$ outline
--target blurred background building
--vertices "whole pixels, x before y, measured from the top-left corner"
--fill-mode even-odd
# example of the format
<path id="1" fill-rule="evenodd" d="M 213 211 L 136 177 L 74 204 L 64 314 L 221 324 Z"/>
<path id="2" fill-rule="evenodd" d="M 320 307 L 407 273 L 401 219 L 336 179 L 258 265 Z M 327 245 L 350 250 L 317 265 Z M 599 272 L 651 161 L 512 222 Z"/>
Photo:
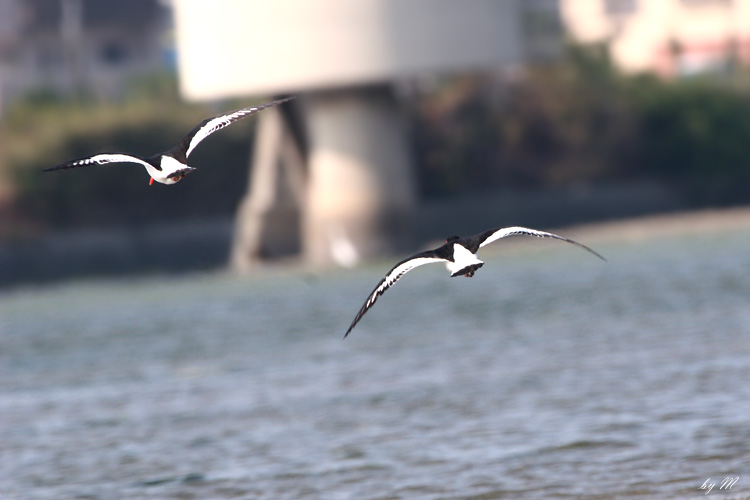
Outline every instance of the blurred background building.
<path id="1" fill-rule="evenodd" d="M 107 99 L 121 97 L 128 78 L 133 75 L 157 71 L 164 67 L 168 53 L 171 24 L 170 11 L 159 0 L 135 0 L 126 2 L 70 0 L 1 0 L 0 5 L 0 62 L 2 69 L 0 81 L 2 101 L 6 101 L 40 87 L 45 87 L 65 95 L 86 91 Z"/>
<path id="2" fill-rule="evenodd" d="M 748 64 L 750 60 L 750 0 L 675 0 L 651 2 L 643 0 L 562 0 L 560 4 L 562 19 L 572 38 L 581 43 L 608 42 L 613 59 L 621 69 L 631 72 L 653 71 L 665 76 L 682 76 L 708 71 L 724 70 L 736 64 Z"/>
<path id="3" fill-rule="evenodd" d="M 440 0 L 295 3 L 201 2 L 186 0 L 0 0 L 0 269 L 3 283 L 76 274 L 217 267 L 231 260 L 236 270 L 276 257 L 304 255 L 308 262 L 352 265 L 362 259 L 413 248 L 427 240 L 504 223 L 552 226 L 686 208 L 750 203 L 746 144 L 750 143 L 749 0 L 510 0 L 461 3 Z M 200 173 L 174 186 L 145 189 L 143 174 L 126 165 L 40 176 L 40 168 L 99 151 L 125 151 L 148 156 L 170 144 L 208 115 L 289 93 L 300 95 L 292 105 L 271 109 L 213 135 L 191 158 Z"/>

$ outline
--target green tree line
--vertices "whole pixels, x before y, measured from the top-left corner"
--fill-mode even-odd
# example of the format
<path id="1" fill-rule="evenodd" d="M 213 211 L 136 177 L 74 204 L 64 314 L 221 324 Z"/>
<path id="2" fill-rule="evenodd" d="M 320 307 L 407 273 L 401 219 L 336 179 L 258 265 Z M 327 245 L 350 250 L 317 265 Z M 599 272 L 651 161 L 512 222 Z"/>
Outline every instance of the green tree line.
<path id="1" fill-rule="evenodd" d="M 672 186 L 696 206 L 750 203 L 750 79 L 747 72 L 668 81 L 650 75 L 623 75 L 616 70 L 605 47 L 571 47 L 557 63 L 528 68 L 511 81 L 476 75 L 442 79 L 407 99 L 420 193 L 427 198 L 501 187 L 552 187 L 575 183 L 590 183 L 651 179 Z M 147 156 L 168 148 L 204 117 L 248 102 L 224 103 L 220 109 L 186 104 L 178 96 L 174 75 L 159 75 L 133 83 L 131 90 L 120 102 L 104 103 L 83 97 L 68 101 L 48 92 L 36 92 L 6 108 L 0 128 L 0 226 L 18 227 L 78 224 L 143 223 L 154 220 L 232 215 L 246 187 L 250 137 L 255 120 L 242 121 L 211 137 L 190 159 L 201 170 L 186 181 L 173 186 L 147 186 L 149 176 L 135 165 L 109 165 L 87 171 L 40 174 L 41 169 L 69 159 L 105 151 L 121 151 Z"/>
<path id="2" fill-rule="evenodd" d="M 650 179 L 672 186 L 696 206 L 750 203 L 750 109 L 750 74 L 746 72 L 668 80 L 651 75 L 622 75 L 611 62 L 606 46 L 570 46 L 560 63 L 530 69 L 522 77 L 501 85 L 487 77 L 465 78 L 445 83 L 419 101 L 412 115 L 416 134 L 419 177 L 425 195 L 440 195 L 499 186 L 556 186 L 568 183 Z"/>

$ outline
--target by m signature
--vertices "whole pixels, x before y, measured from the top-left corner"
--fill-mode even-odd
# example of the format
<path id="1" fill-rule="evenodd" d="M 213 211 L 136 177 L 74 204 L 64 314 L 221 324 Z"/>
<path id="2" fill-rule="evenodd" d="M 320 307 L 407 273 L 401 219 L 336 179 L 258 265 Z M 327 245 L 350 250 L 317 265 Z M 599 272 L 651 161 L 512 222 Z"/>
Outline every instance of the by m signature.
<path id="1" fill-rule="evenodd" d="M 720 482 L 718 489 L 721 490 L 730 490 L 740 479 L 739 475 L 734 477 L 726 477 Z M 710 478 L 710 477 L 698 488 L 701 490 L 706 490 L 705 495 L 709 494 L 717 483 Z"/>

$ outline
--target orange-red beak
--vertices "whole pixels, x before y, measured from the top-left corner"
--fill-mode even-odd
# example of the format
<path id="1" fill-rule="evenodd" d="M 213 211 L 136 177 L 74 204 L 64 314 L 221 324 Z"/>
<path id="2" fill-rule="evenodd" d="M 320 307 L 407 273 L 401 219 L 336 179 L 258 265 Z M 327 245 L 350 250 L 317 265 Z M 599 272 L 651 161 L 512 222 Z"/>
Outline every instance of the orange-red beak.
<path id="1" fill-rule="evenodd" d="M 154 181 L 154 179 L 152 178 L 150 178 L 149 185 L 152 185 Z"/>

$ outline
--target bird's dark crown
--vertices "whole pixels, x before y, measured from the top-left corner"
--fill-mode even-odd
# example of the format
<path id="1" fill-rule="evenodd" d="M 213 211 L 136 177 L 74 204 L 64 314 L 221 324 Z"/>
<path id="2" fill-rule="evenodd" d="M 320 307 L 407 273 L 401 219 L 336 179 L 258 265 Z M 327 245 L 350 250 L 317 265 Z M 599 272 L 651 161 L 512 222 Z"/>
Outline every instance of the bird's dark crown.
<path id="1" fill-rule="evenodd" d="M 460 238 L 461 237 L 453 235 L 455 236 L 449 236 L 445 241 L 446 243 L 450 243 L 456 241 L 460 239 Z"/>

